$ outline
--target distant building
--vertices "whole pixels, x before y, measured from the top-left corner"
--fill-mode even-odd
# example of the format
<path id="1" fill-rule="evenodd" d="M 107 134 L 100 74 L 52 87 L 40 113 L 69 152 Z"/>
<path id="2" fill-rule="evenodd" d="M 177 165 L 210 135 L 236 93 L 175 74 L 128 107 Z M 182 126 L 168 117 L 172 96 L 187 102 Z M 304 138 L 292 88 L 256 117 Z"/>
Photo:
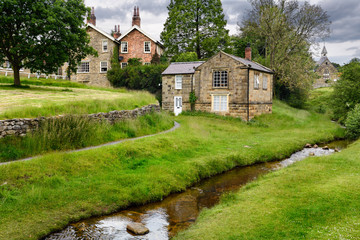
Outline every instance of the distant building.
<path id="1" fill-rule="evenodd" d="M 320 59 L 317 63 L 316 66 L 315 71 L 318 75 L 318 79 L 316 81 L 313 85 L 314 88 L 327 87 L 328 87 L 336 81 L 338 77 L 338 71 L 333 65 L 327 56 L 327 51 L 325 46 L 324 45 L 321 55 L 322 55 Z"/>
<path id="2" fill-rule="evenodd" d="M 162 44 L 151 37 L 140 28 L 141 22 L 139 11 L 139 7 L 135 7 L 133 17 L 132 26 L 123 36 L 120 32 L 120 25 L 115 25 L 115 29 L 112 36 L 96 26 L 96 17 L 93 7 L 90 18 L 87 24 L 87 31 L 90 36 L 90 44 L 98 53 L 98 57 L 88 56 L 84 59 L 78 67 L 77 73 L 71 76 L 71 80 L 92 85 L 103 86 L 110 86 L 110 83 L 107 78 L 107 72 L 111 67 L 111 60 L 116 46 L 119 50 L 119 61 L 121 67 L 126 67 L 130 58 L 139 58 L 143 64 L 150 64 L 153 56 L 156 52 L 160 56 L 163 54 L 164 48 Z M 65 65 L 62 71 L 66 71 L 67 66 Z"/>
<path id="3" fill-rule="evenodd" d="M 184 110 L 191 110 L 191 105 L 189 99 L 190 92 L 194 91 L 197 98 L 195 105 L 195 110 L 217 113 L 215 114 L 239 117 L 246 121 L 251 120 L 254 116 L 267 113 L 272 113 L 273 79 L 273 72 L 269 69 L 255 62 L 251 61 L 251 48 L 247 47 L 245 55 L 245 59 L 231 55 L 221 51 L 205 62 L 194 62 L 172 63 L 162 74 L 162 105 L 163 109 L 171 111 L 178 115 Z"/>

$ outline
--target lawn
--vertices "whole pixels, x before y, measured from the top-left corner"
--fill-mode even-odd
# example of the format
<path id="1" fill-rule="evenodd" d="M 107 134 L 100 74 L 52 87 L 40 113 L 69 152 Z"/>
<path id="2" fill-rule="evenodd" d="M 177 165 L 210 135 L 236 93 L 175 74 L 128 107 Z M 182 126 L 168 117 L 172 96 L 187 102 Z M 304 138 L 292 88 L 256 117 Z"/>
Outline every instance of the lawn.
<path id="1" fill-rule="evenodd" d="M 360 239 L 360 140 L 345 150 L 330 156 L 318 157 L 312 157 L 297 163 L 287 168 L 267 175 L 247 185 L 238 192 L 223 196 L 220 204 L 211 209 L 204 210 L 194 225 L 187 230 L 179 234 L 175 239 L 204 239 L 208 240 L 213 239 L 294 239 Z"/>
<path id="2" fill-rule="evenodd" d="M 330 116 L 332 114 L 331 103 L 333 91 L 333 87 L 324 87 L 326 88 L 321 88 L 315 89 L 310 92 L 310 95 L 308 100 L 306 104 L 306 108 L 313 111 L 320 113 L 329 115 Z"/>
<path id="3" fill-rule="evenodd" d="M 115 110 L 123 110 L 132 109 L 153 103 L 157 103 L 155 97 L 150 93 L 143 91 L 129 91 L 122 89 L 89 88 L 71 87 L 56 87 L 29 85 L 31 87 L 15 88 L 9 85 L 0 84 L 0 119 L 22 118 L 26 118 L 44 116 L 51 116 L 63 114 L 81 114 L 103 112 L 107 112 Z M 56 80 L 47 80 L 51 82 Z M 60 80 L 56 82 L 62 83 Z"/>
<path id="4" fill-rule="evenodd" d="M 302 148 L 305 144 L 331 140 L 336 136 L 343 136 L 343 130 L 323 116 L 301 110 L 295 110 L 280 102 L 276 101 L 274 105 L 274 114 L 262 116 L 248 124 L 238 119 L 221 117 L 210 114 L 195 114 L 183 115 L 175 118 L 182 126 L 174 132 L 98 149 L 75 153 L 54 153 L 26 162 L 14 163 L 0 167 L 0 239 L 38 239 L 55 230 L 61 229 L 70 222 L 91 216 L 109 213 L 136 204 L 143 204 L 150 201 L 157 201 L 172 192 L 180 191 L 202 179 L 238 166 L 281 159 Z"/>

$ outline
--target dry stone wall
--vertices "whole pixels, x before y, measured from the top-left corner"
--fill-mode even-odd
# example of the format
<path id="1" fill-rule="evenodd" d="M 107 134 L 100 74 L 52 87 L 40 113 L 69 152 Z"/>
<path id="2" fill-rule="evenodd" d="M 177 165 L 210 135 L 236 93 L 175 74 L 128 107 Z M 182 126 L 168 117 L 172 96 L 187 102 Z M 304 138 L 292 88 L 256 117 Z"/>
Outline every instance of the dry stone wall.
<path id="1" fill-rule="evenodd" d="M 38 129 L 41 122 L 50 118 L 41 117 L 39 118 L 26 118 L 18 119 L 0 120 L 0 138 L 8 136 L 24 136 L 28 133 Z M 99 120 L 99 121 L 103 120 L 107 120 L 112 124 L 118 121 L 122 120 L 136 118 L 148 114 L 152 112 L 160 112 L 160 106 L 154 104 L 131 110 L 112 111 L 107 113 L 102 113 L 90 114 L 87 116 L 91 119 Z M 61 116 L 51 117 L 52 118 L 59 118 L 64 117 L 62 114 Z"/>

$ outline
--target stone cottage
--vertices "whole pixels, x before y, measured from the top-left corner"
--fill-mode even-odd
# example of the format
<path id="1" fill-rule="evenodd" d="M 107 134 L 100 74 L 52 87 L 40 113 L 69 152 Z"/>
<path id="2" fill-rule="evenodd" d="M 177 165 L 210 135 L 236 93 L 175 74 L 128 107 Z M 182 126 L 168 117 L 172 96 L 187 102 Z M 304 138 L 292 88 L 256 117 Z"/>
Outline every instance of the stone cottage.
<path id="1" fill-rule="evenodd" d="M 327 56 L 327 51 L 325 46 L 324 45 L 321 55 L 322 55 L 320 59 L 317 63 L 316 66 L 315 71 L 318 75 L 318 79 L 316 81 L 313 85 L 314 88 L 327 87 L 329 86 L 337 80 L 338 76 L 338 71 L 333 65 Z"/>
<path id="2" fill-rule="evenodd" d="M 119 58 L 121 67 L 126 67 L 130 58 L 140 58 L 142 63 L 146 65 L 146 64 L 150 64 L 153 56 L 156 52 L 160 56 L 163 54 L 164 48 L 162 44 L 154 39 L 148 34 L 144 32 L 141 28 L 141 20 L 139 11 L 139 7 L 135 7 L 132 22 L 132 27 L 124 34 L 117 39 L 121 45 L 119 53 Z"/>
<path id="3" fill-rule="evenodd" d="M 205 62 L 171 63 L 169 67 L 162 73 L 162 109 L 174 112 L 176 116 L 183 111 L 190 110 L 191 106 L 189 99 L 190 92 L 193 90 L 197 98 L 195 105 L 195 110 L 211 112 L 222 115 L 239 117 L 246 121 L 251 120 L 254 116 L 267 113 L 272 113 L 273 79 L 273 72 L 269 69 L 255 62 L 251 61 L 251 48 L 247 46 L 245 54 L 245 59 L 231 55 L 221 51 Z"/>

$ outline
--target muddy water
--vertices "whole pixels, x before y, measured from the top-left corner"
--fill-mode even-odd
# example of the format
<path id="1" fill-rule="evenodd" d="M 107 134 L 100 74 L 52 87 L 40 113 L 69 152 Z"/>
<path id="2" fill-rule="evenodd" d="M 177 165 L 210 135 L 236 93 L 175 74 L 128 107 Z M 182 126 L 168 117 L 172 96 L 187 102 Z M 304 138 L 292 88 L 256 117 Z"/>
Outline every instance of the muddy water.
<path id="1" fill-rule="evenodd" d="M 335 141 L 326 145 L 331 149 L 327 150 L 322 149 L 323 144 L 318 148 L 306 148 L 301 151 L 295 153 L 288 158 L 282 161 L 268 163 L 264 163 L 251 166 L 238 168 L 205 180 L 182 193 L 170 195 L 161 202 L 149 204 L 143 206 L 130 208 L 119 212 L 112 215 L 89 219 L 76 223 L 70 225 L 61 232 L 55 233 L 46 238 L 47 240 L 73 239 L 132 240 L 136 239 L 149 240 L 155 239 L 157 240 L 168 239 L 174 236 L 177 232 L 186 228 L 195 221 L 200 211 L 204 208 L 209 208 L 218 203 L 220 197 L 223 193 L 238 190 L 240 187 L 262 175 L 286 166 L 303 159 L 311 155 L 319 156 L 331 154 L 335 152 L 334 148 L 343 149 L 350 143 L 345 141 Z M 150 231 L 146 236 L 135 236 L 126 231 L 127 224 L 133 222 L 142 222 Z"/>

